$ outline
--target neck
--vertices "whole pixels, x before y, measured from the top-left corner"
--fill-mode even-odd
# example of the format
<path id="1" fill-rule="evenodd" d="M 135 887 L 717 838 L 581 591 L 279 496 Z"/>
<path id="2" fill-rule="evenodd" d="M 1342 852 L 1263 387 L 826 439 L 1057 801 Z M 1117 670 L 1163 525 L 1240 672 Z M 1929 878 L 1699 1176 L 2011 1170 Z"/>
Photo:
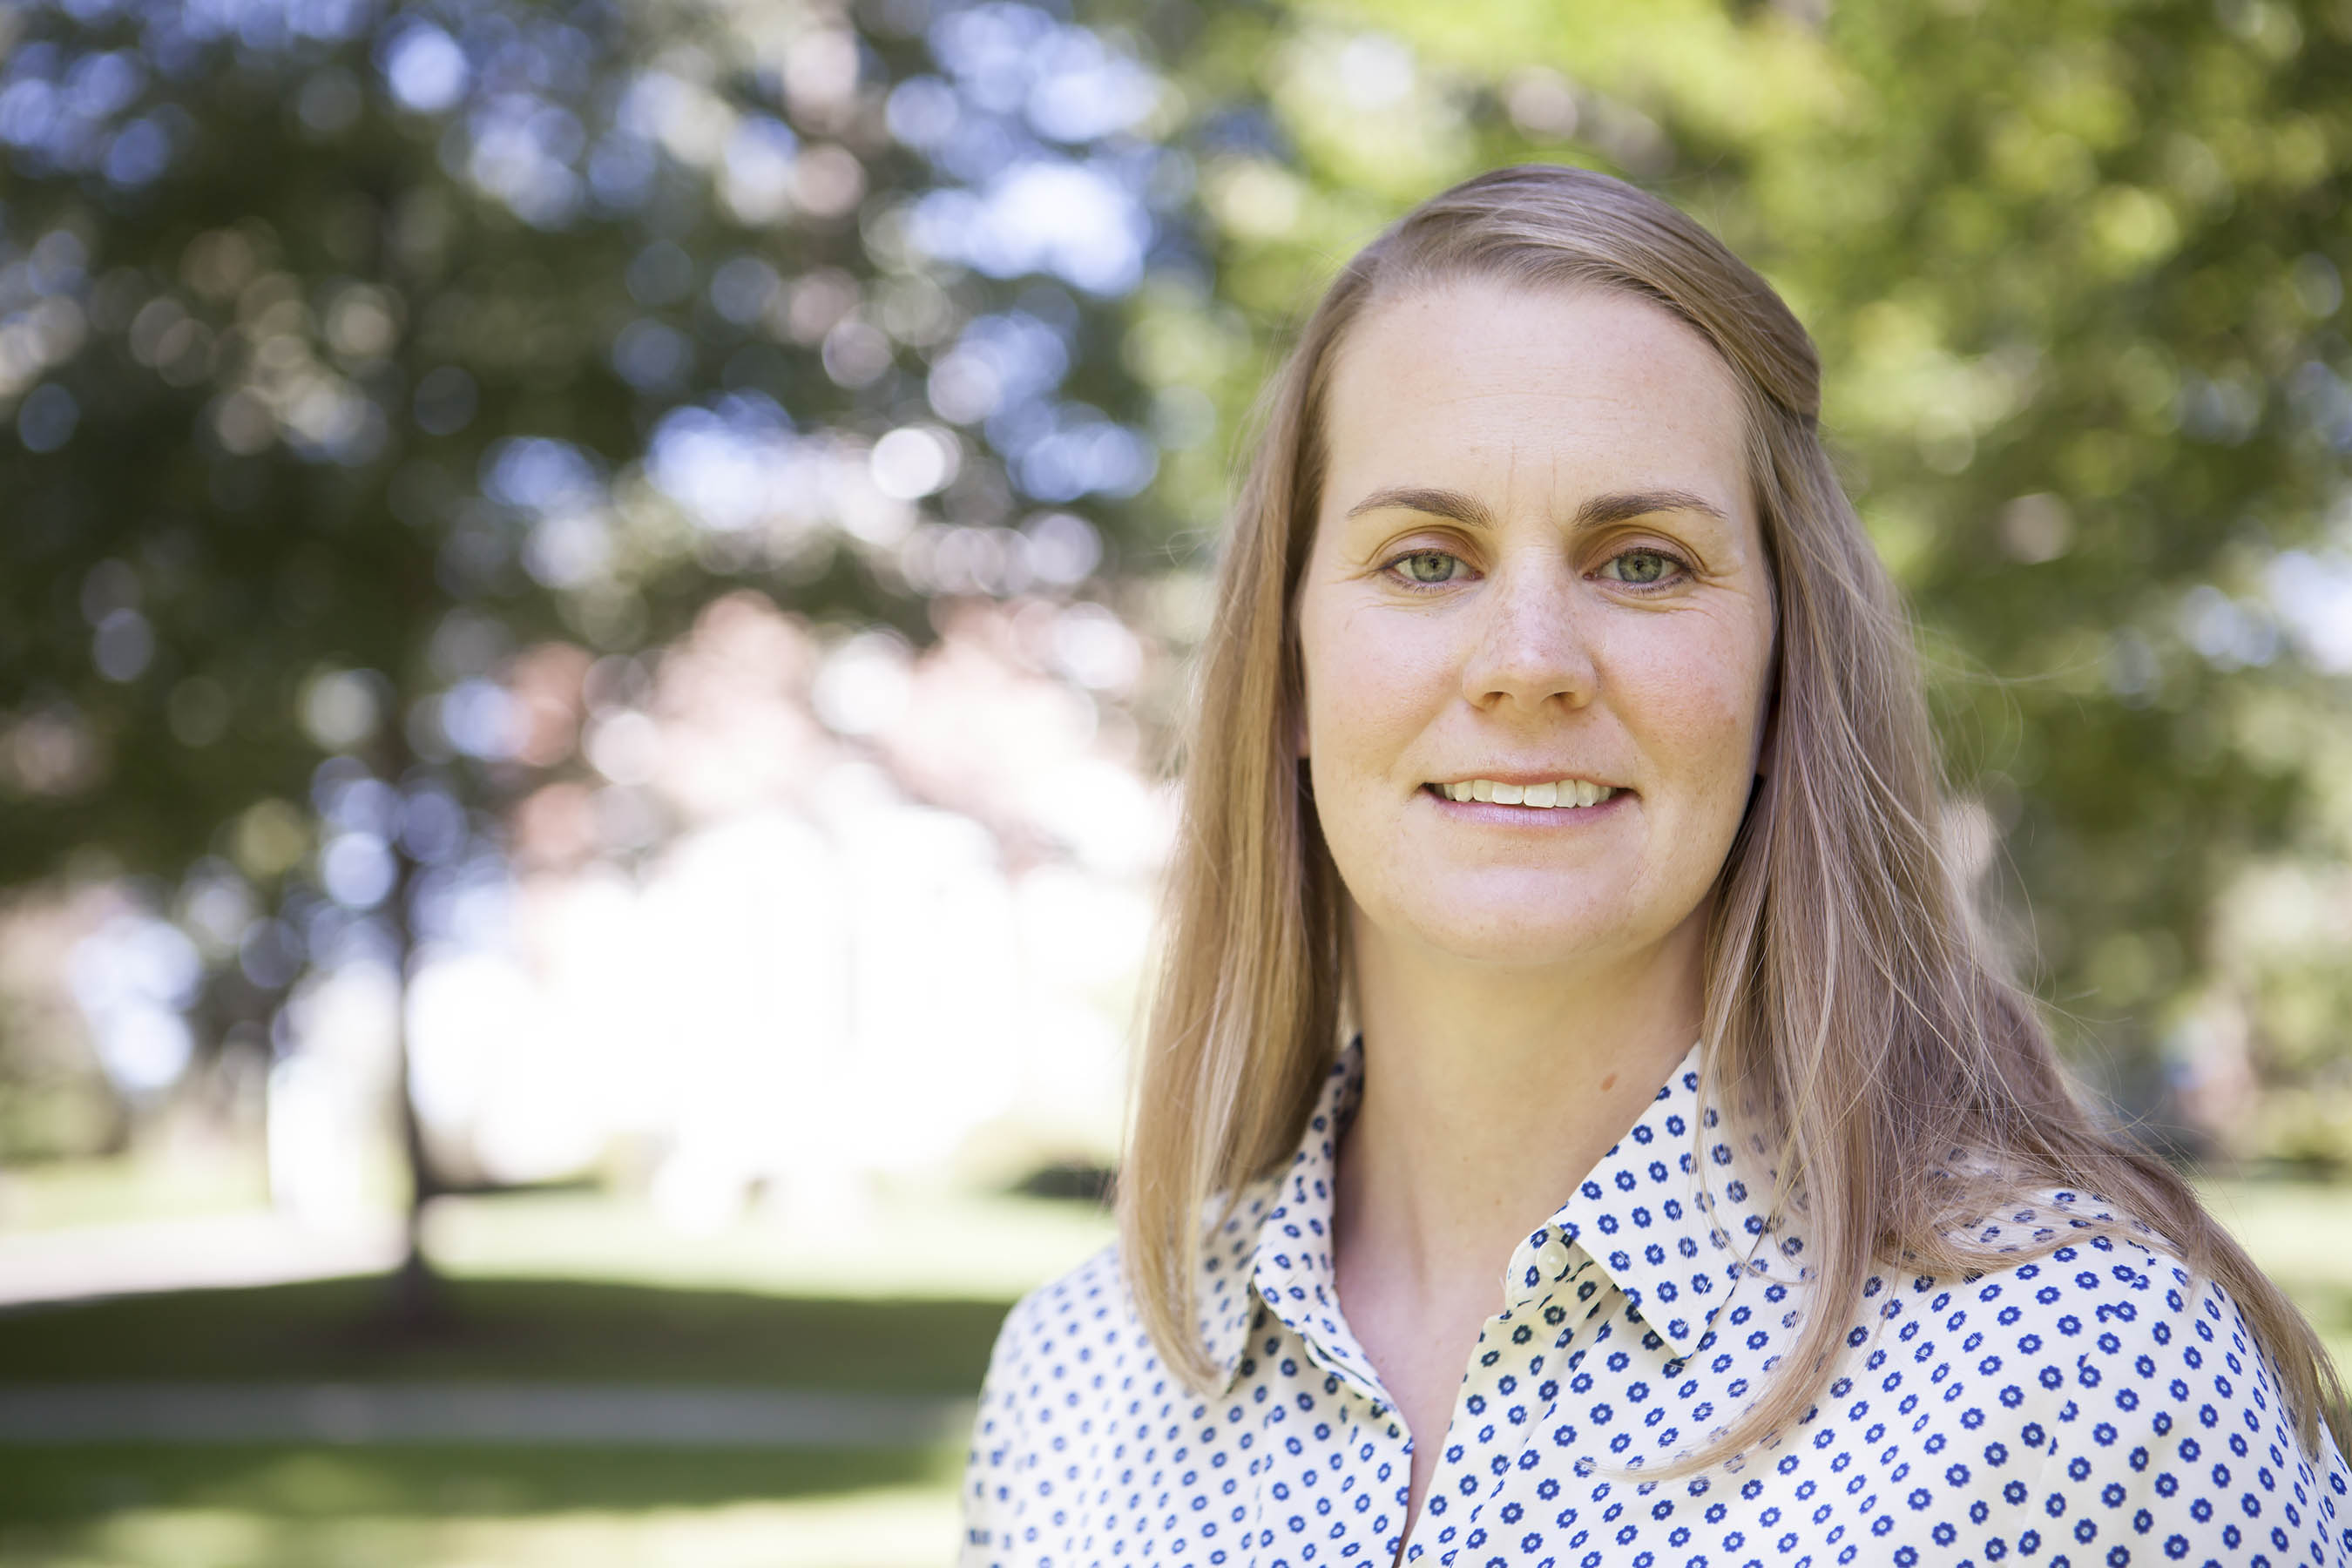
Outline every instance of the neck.
<path id="1" fill-rule="evenodd" d="M 1432 1309 L 1491 1300 L 1514 1247 L 1567 1201 L 1593 1165 L 1635 1121 L 1699 1034 L 1706 906 L 1654 947 L 1589 964 L 1501 971 L 1386 937 L 1350 910 L 1348 940 L 1365 1063 L 1364 1092 L 1340 1151 L 1335 1242 L 1355 1265 L 1371 1264 Z"/>

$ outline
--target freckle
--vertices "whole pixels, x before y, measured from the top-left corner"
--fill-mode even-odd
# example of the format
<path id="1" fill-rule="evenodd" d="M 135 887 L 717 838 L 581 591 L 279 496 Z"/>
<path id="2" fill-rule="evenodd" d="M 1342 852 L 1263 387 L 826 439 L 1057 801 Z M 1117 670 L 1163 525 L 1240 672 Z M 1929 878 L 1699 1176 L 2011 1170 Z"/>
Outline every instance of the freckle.
<path id="1" fill-rule="evenodd" d="M 1617 1079 L 1617 1075 L 1612 1072 L 1604 1076 L 1600 1084 L 1601 1090 L 1605 1091 L 1612 1088 Z"/>

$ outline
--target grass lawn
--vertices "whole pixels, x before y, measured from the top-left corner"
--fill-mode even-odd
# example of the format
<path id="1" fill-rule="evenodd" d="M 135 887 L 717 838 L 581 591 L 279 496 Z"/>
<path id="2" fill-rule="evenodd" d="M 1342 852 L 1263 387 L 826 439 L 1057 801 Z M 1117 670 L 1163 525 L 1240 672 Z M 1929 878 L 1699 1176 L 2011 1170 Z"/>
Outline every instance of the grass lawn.
<path id="1" fill-rule="evenodd" d="M 574 1194 L 520 1194 L 520 1201 L 470 1200 L 446 1217 L 436 1255 L 447 1271 L 447 1327 L 415 1336 L 387 1331 L 383 1280 L 343 1279 L 252 1289 L 173 1292 L 0 1312 L 0 1384 L 102 1382 L 459 1382 L 697 1384 L 971 1396 L 1013 1297 L 1100 1246 L 1107 1222 L 1087 1205 L 1023 1201 L 889 1217 L 900 1242 L 882 1249 L 856 1236 L 817 1246 L 763 1231 L 667 1240 L 643 1215 L 594 1209 Z M 0 1568 L 880 1568 L 943 1563 L 953 1555 L 962 1441 L 897 1451 L 538 1449 L 509 1447 L 123 1446 L 0 1449 Z"/>
<path id="2" fill-rule="evenodd" d="M 152 1380 L 157 1382 L 447 1380 L 709 1384 L 969 1394 L 977 1388 L 1007 1304 L 1004 1300 L 814 1299 L 586 1281 L 466 1278 L 447 1282 L 448 1326 L 414 1336 L 391 1333 L 381 1316 L 387 1289 L 378 1279 L 342 1279 L 251 1289 L 164 1293 L 0 1314 L 0 1383 Z"/>
<path id="3" fill-rule="evenodd" d="M 79 1451 L 70 1466 L 37 1464 L 19 1477 L 16 1454 L 3 1467 L 11 1510 L 0 1521 L 0 1568 L 915 1568 L 951 1562 L 956 1540 L 955 1478 L 960 1452 L 856 1464 L 796 1455 L 790 1465 L 720 1455 L 689 1459 L 673 1453 L 570 1455 L 559 1463 L 503 1451 L 108 1450 Z"/>
<path id="4" fill-rule="evenodd" d="M 72 1524 L 127 1510 L 247 1513 L 314 1523 L 354 1516 L 489 1519 L 589 1510 L 702 1510 L 752 1502 L 799 1500 L 879 1489 L 953 1488 L 963 1456 L 961 1445 L 908 1452 L 761 1452 L 440 1447 L 306 1448 L 236 1445 L 198 1447 L 125 1446 L 47 1449 L 11 1448 L 0 1468 L 0 1519 L 14 1524 Z"/>
<path id="5" fill-rule="evenodd" d="M 467 1210 L 448 1248 L 450 1327 L 421 1337 L 387 1334 L 376 1279 L 165 1294 L 0 1313 L 0 1384 L 89 1381 L 457 1381 L 703 1384 L 969 1396 L 978 1386 L 997 1327 L 1014 1293 L 1098 1246 L 1103 1222 L 1077 1207 L 1010 1211 L 1006 1247 L 992 1247 L 978 1224 L 880 1252 L 776 1264 L 773 1243 L 753 1236 L 652 1253 L 651 1237 L 572 1211 L 570 1198 Z M 437 1447 L 95 1447 L 0 1451 L 0 1568 L 897 1568 L 952 1559 L 961 1441 L 924 1448 L 865 1453 Z M 2352 1364 L 2352 1192 L 2305 1184 L 2209 1183 L 2207 1203 L 2305 1309 L 2340 1359 Z M 517 1278 L 496 1274 L 497 1258 L 533 1237 Z"/>
<path id="6" fill-rule="evenodd" d="M 961 1441 L 906 1451 L 856 1452 L 411 1447 L 327 1448 L 252 1445 L 10 1448 L 0 1456 L 0 1568 L 909 1568 L 952 1555 Z M 1006 1301 L 960 1300 L 872 1301 L 573 1281 L 461 1279 L 450 1282 L 451 1328 L 415 1339 L 388 1335 L 380 1318 L 383 1281 L 351 1279 L 262 1289 L 163 1294 L 0 1315 L 0 1382 L 497 1380 L 756 1385 L 968 1395 L 977 1387 Z"/>

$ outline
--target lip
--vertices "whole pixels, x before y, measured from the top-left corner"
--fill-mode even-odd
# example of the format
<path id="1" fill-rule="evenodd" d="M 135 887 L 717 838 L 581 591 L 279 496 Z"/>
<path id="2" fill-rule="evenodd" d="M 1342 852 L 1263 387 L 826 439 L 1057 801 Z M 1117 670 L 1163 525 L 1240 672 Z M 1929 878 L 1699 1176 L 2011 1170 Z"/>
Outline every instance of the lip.
<path id="1" fill-rule="evenodd" d="M 1623 786 L 1612 786 L 1616 791 L 1607 799 L 1591 806 L 1564 808 L 1537 808 L 1490 802 L 1452 800 L 1440 792 L 1432 782 L 1415 793 L 1447 814 L 1465 816 L 1469 820 L 1496 826 L 1535 830 L 1564 830 L 1580 824 L 1588 826 L 1613 814 L 1635 794 Z M 1520 778 L 1483 773 L 1472 777 L 1492 778 L 1498 783 L 1518 783 Z M 1573 776 L 1555 774 L 1534 778 L 1538 783 Z"/>
<path id="2" fill-rule="evenodd" d="M 1525 785 L 1556 782 L 1576 782 L 1590 783 L 1600 788 L 1623 792 L 1629 787 L 1599 777 L 1570 772 L 1548 772 L 1519 770 L 1483 771 L 1424 781 L 1424 784 L 1461 784 L 1482 778 L 1499 784 Z"/>

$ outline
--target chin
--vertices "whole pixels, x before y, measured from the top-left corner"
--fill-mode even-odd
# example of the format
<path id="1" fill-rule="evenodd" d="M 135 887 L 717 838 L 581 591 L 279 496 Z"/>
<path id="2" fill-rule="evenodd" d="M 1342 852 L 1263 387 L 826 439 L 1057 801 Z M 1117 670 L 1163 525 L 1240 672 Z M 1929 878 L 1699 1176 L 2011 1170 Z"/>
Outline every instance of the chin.
<path id="1" fill-rule="evenodd" d="M 1424 945 L 1470 963 L 1513 969 L 1538 969 L 1583 961 L 1615 952 L 1632 952 L 1645 944 L 1622 912 L 1575 909 L 1556 900 L 1513 908 L 1498 906 L 1491 900 L 1423 907 L 1406 912 L 1404 921 Z"/>
<path id="2" fill-rule="evenodd" d="M 1464 964 L 1497 971 L 1536 973 L 1607 957 L 1615 948 L 1597 931 L 1517 931 L 1507 938 L 1489 942 L 1465 943 L 1457 935 L 1443 943 L 1449 958 Z"/>

